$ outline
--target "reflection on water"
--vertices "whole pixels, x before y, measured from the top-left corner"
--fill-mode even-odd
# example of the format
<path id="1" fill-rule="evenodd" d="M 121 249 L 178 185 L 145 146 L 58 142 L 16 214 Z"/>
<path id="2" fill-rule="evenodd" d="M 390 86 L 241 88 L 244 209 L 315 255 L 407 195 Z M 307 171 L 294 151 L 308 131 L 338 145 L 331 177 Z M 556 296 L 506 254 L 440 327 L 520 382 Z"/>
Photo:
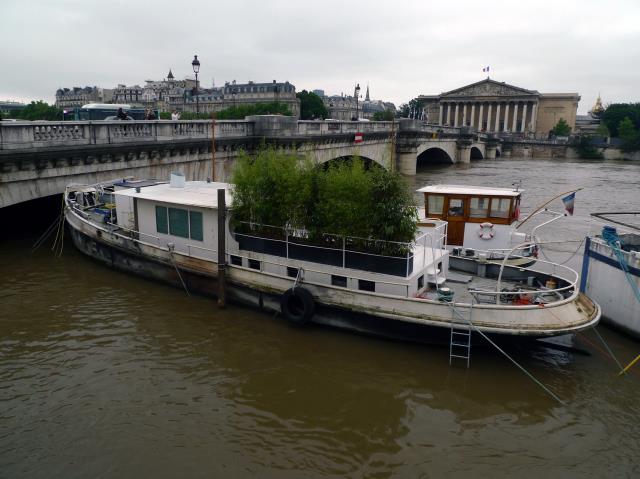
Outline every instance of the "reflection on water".
<path id="1" fill-rule="evenodd" d="M 8 477 L 177 477 L 437 477 L 456 474 L 508 477 L 634 475 L 640 448 L 638 390 L 640 376 L 635 373 L 620 379 L 593 334 L 556 340 L 579 350 L 518 346 L 512 351 L 535 376 L 567 402 L 558 405 L 512 365 L 491 349 L 473 348 L 471 369 L 449 368 L 447 347 L 428 347 L 369 338 L 323 328 L 297 329 L 261 313 L 232 306 L 221 312 L 212 299 L 185 296 L 180 290 L 112 271 L 88 259 L 66 244 L 63 256 L 57 260 L 44 248 L 28 254 L 37 234 L 29 241 L 4 240 L 0 255 L 0 400 L 0 475 Z M 414 184 L 443 183 L 506 186 L 520 178 L 526 191 L 524 212 L 561 190 L 581 185 L 574 217 L 560 221 L 542 235 L 546 238 L 581 239 L 590 211 L 637 206 L 640 164 L 533 160 L 491 160 L 465 167 L 436 167 L 420 171 Z M 639 353 L 639 343 L 601 329 L 623 363 Z M 549 254 L 566 258 L 578 245 L 557 245 Z"/>

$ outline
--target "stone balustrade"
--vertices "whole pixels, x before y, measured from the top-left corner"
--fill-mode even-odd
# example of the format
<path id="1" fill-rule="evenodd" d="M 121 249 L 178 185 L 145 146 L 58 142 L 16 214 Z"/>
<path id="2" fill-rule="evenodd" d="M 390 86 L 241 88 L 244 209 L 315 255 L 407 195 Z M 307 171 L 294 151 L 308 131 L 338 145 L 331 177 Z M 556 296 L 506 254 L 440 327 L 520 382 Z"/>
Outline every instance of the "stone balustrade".
<path id="1" fill-rule="evenodd" d="M 81 122 L 0 122 L 0 150 L 42 149 L 89 145 L 123 144 L 128 142 L 167 141 L 174 139 L 198 139 L 211 138 L 211 120 L 180 121 L 164 120 L 154 121 L 103 121 Z M 381 122 L 297 121 L 289 117 L 271 116 L 248 117 L 244 120 L 230 120 L 216 121 L 215 132 L 216 139 L 226 139 L 259 136 L 293 136 L 306 137 L 327 136 L 339 134 L 372 133 L 411 132 L 417 132 L 426 134 L 455 135 L 460 134 L 460 128 L 435 125 L 427 125 L 417 120 L 403 119 L 398 122 Z"/>

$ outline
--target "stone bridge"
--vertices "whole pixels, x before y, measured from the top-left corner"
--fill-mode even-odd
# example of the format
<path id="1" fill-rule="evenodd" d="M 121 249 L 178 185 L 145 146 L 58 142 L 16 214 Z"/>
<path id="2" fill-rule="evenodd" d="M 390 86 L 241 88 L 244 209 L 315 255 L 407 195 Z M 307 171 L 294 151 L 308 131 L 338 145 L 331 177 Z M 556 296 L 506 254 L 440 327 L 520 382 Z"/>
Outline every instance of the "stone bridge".
<path id="1" fill-rule="evenodd" d="M 62 193 L 67 185 L 73 183 L 94 183 L 122 177 L 153 178 L 168 178 L 171 171 L 181 171 L 189 179 L 204 179 L 213 177 L 219 181 L 228 180 L 239 152 L 254 153 L 265 143 L 302 156 L 308 156 L 318 164 L 356 155 L 407 175 L 415 175 L 417 163 L 467 163 L 474 159 L 493 158 L 500 152 L 500 140 L 467 129 L 428 125 L 416 120 L 404 119 L 397 122 L 362 122 L 298 121 L 293 118 L 280 116 L 252 116 L 243 120 L 217 121 L 213 132 L 211 121 L 162 121 L 26 122 L 0 122 L 0 208 L 42 197 Z"/>

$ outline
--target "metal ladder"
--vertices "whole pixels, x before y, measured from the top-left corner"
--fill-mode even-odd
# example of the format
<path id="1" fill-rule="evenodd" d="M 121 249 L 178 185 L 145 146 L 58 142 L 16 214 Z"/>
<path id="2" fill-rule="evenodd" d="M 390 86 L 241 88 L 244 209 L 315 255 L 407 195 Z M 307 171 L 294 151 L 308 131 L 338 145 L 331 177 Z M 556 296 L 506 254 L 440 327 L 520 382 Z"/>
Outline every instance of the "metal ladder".
<path id="1" fill-rule="evenodd" d="M 471 348 L 471 325 L 473 309 L 473 303 L 472 301 L 468 319 L 463 314 L 458 311 L 453 303 L 449 303 L 452 309 L 452 315 L 450 339 L 450 347 L 449 362 L 451 367 L 454 358 L 466 360 L 466 366 L 469 368 Z"/>

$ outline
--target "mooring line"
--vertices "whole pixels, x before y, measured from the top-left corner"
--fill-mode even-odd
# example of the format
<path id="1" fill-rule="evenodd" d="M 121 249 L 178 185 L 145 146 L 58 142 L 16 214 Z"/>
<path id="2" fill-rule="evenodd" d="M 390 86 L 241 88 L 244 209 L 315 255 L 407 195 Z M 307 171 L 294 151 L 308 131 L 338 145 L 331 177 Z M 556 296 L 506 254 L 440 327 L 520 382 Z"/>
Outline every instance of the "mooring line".
<path id="1" fill-rule="evenodd" d="M 626 374 L 627 370 L 633 366 L 639 359 L 640 361 L 640 353 L 636 358 L 629 363 L 623 370 L 618 373 L 618 377 L 619 376 L 623 374 Z"/>
<path id="2" fill-rule="evenodd" d="M 171 261 L 177 273 L 180 280 L 187 295 L 187 296 L 191 296 L 184 281 L 181 275 L 173 257 L 173 251 L 169 251 Z"/>
<path id="3" fill-rule="evenodd" d="M 38 239 L 34 244 L 32 247 L 32 252 L 35 252 L 46 240 L 53 232 L 56 226 L 58 226 L 60 218 L 58 216 L 53 222 Z"/>
<path id="4" fill-rule="evenodd" d="M 531 379 L 537 384 L 545 391 L 563 406 L 567 404 L 563 401 L 555 394 L 541 382 L 537 379 L 507 353 L 502 349 L 467 318 L 463 317 L 460 313 L 458 316 L 468 323 L 471 327 L 483 337 L 500 352 L 506 357 L 521 370 Z M 455 308 L 452 303 L 447 303 L 453 308 L 454 316 L 456 312 Z"/>
<path id="5" fill-rule="evenodd" d="M 537 379 L 522 366 L 512 358 L 494 342 L 474 325 L 470 323 L 475 330 L 512 362 L 544 390 L 557 401 L 563 405 L 567 404 L 563 401 L 555 394 L 541 382 Z"/>
<path id="6" fill-rule="evenodd" d="M 609 354 L 614 360 L 618 366 L 621 373 L 625 371 L 623 367 L 611 350 L 608 345 L 595 327 L 593 329 L 596 334 L 599 338 L 605 347 Z"/>

